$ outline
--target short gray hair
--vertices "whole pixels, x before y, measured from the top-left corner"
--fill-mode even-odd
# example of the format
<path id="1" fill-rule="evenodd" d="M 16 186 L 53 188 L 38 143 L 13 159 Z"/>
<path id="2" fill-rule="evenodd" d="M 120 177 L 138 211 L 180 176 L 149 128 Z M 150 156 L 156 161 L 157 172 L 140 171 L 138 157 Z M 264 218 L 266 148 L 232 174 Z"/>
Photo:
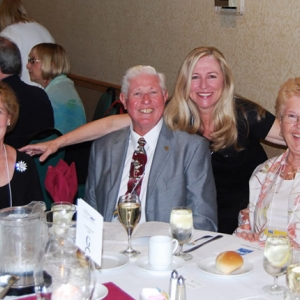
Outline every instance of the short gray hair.
<path id="1" fill-rule="evenodd" d="M 127 98 L 130 83 L 128 82 L 132 79 L 142 74 L 154 75 L 158 77 L 160 86 L 164 93 L 165 90 L 166 92 L 166 88 L 165 75 L 156 71 L 156 69 L 150 66 L 141 65 L 137 65 L 128 69 L 125 73 L 125 74 L 122 80 L 122 86 L 121 91 Z"/>
<path id="2" fill-rule="evenodd" d="M 2 73 L 11 75 L 11 74 L 15 75 L 19 75 L 21 73 L 22 69 L 21 55 L 19 49 L 16 44 L 11 41 L 10 40 L 3 37 L 0 37 L 0 68 Z"/>

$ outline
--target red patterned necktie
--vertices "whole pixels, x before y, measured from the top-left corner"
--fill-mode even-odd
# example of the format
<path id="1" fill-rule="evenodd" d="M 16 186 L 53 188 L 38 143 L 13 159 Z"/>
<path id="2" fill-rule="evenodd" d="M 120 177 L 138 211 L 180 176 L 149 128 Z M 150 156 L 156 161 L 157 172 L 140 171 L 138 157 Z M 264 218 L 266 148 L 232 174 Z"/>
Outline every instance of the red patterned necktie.
<path id="1" fill-rule="evenodd" d="M 138 141 L 139 147 L 134 151 L 133 155 L 130 168 L 127 193 L 134 193 L 138 195 L 140 195 L 141 186 L 147 160 L 147 155 L 145 150 L 144 147 L 146 143 L 145 139 L 142 136 Z"/>

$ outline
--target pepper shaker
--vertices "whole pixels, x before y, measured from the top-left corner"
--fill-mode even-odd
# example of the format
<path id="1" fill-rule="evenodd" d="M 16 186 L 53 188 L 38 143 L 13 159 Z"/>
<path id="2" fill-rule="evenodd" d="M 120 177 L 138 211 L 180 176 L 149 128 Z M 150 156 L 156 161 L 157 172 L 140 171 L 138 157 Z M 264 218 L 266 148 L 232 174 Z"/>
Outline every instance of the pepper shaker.
<path id="1" fill-rule="evenodd" d="M 178 274 L 176 270 L 173 270 L 171 274 L 169 290 L 169 300 L 176 300 L 177 281 L 178 275 Z"/>
<path id="2" fill-rule="evenodd" d="M 185 279 L 181 276 L 179 276 L 177 283 L 176 298 L 174 299 L 179 300 L 186 300 L 186 296 Z"/>

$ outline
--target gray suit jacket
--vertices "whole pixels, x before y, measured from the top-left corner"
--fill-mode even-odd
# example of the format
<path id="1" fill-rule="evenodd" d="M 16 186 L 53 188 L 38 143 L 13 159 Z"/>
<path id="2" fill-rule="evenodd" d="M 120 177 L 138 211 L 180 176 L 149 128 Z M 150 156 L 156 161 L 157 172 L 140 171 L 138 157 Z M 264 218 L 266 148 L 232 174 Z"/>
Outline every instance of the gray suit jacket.
<path id="1" fill-rule="evenodd" d="M 155 151 L 148 182 L 145 212 L 147 221 L 156 221 L 169 222 L 171 209 L 176 206 L 186 206 L 191 208 L 193 212 L 194 226 L 197 229 L 217 231 L 217 209 L 215 184 L 211 164 L 211 158 L 208 141 L 198 135 L 191 135 L 185 132 L 171 130 L 163 123 Z M 130 130 L 129 127 L 109 134 L 95 141 L 92 146 L 90 155 L 88 175 L 85 193 L 85 201 L 102 214 L 105 221 L 111 221 L 116 204 L 129 140 Z"/>

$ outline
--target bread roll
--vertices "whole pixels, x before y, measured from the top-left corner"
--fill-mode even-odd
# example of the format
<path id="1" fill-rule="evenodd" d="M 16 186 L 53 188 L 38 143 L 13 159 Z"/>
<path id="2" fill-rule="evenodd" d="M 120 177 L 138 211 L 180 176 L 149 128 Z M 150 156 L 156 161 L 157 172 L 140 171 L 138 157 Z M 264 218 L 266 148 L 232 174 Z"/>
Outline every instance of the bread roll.
<path id="1" fill-rule="evenodd" d="M 244 262 L 242 256 L 236 252 L 234 251 L 226 251 L 219 254 L 216 259 L 216 269 L 220 271 L 225 274 L 229 274 L 238 269 L 242 267 Z"/>

